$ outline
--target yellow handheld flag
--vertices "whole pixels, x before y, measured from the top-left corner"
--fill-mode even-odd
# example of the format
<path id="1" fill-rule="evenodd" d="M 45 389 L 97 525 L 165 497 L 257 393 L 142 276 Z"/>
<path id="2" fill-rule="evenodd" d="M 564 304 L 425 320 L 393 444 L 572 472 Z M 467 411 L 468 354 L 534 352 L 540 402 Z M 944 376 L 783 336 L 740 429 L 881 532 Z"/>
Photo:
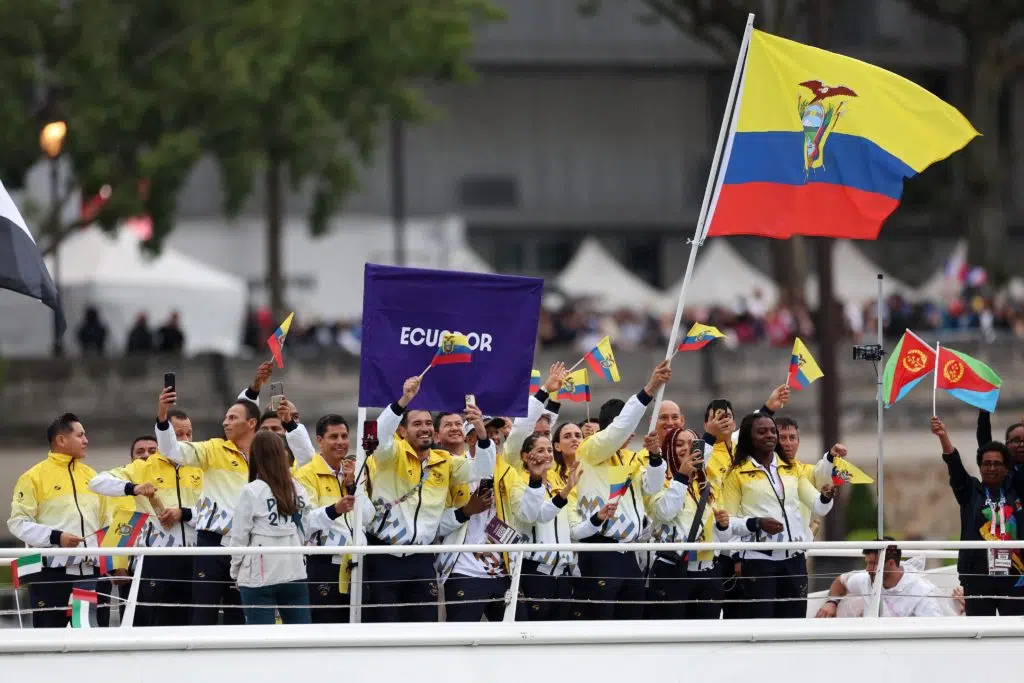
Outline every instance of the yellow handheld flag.
<path id="1" fill-rule="evenodd" d="M 812 383 L 823 376 L 823 373 L 805 345 L 800 338 L 796 338 L 794 344 L 790 362 L 787 384 L 791 389 L 800 390 L 805 388 Z"/>
<path id="2" fill-rule="evenodd" d="M 677 350 L 682 352 L 699 350 L 715 339 L 720 338 L 724 338 L 725 334 L 713 326 L 695 323 L 678 346 Z"/>
<path id="3" fill-rule="evenodd" d="M 872 484 L 874 480 L 857 467 L 843 458 L 835 458 L 833 462 L 833 471 L 832 475 L 833 483 L 838 486 L 844 483 L 855 484 Z"/>

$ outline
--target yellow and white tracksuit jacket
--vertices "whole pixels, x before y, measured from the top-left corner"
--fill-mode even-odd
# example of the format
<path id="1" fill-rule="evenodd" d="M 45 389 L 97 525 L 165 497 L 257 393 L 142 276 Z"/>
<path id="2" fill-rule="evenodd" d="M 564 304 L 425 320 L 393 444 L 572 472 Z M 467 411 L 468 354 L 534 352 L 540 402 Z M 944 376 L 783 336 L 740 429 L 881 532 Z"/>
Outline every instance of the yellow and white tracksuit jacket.
<path id="1" fill-rule="evenodd" d="M 295 472 L 294 477 L 305 489 L 310 505 L 315 508 L 322 508 L 336 503 L 345 493 L 342 473 L 334 470 L 321 455 L 317 453 L 312 461 L 301 467 Z M 333 519 L 331 527 L 327 530 L 315 530 L 308 534 L 308 541 L 310 545 L 342 548 L 353 544 L 356 507 L 352 510 Z M 331 555 L 332 564 L 339 565 L 339 592 L 345 594 L 349 592 L 351 573 L 350 563 L 352 555 Z M 357 487 L 355 494 L 365 532 L 374 517 L 374 511 L 362 487 Z"/>
<path id="2" fill-rule="evenodd" d="M 541 388 L 528 398 L 528 409 L 526 417 L 515 418 L 511 429 L 502 446 L 500 455 L 510 467 L 519 471 L 525 475 L 525 470 L 521 457 L 521 449 L 526 439 L 534 433 L 537 420 L 546 415 L 551 422 L 551 433 L 553 438 L 560 408 L 560 403 L 549 398 L 549 394 Z"/>
<path id="3" fill-rule="evenodd" d="M 460 484 L 450 487 L 445 510 L 439 523 L 437 535 L 443 544 L 466 544 L 471 518 L 463 515 L 460 509 L 469 499 L 478 487 L 478 481 L 470 484 Z M 494 481 L 494 491 L 493 516 L 513 529 L 519 530 L 511 503 L 512 489 L 525 474 L 510 467 L 504 460 L 496 459 L 493 475 Z M 507 553 L 492 553 L 488 554 L 476 554 L 480 564 L 491 576 L 502 577 L 510 575 L 510 563 Z M 444 582 L 454 569 L 460 557 L 460 553 L 444 553 L 437 556 L 435 564 L 441 582 Z M 480 457 L 479 443 L 475 457 Z"/>
<path id="4" fill-rule="evenodd" d="M 820 491 L 822 487 L 831 482 L 833 465 L 828 452 L 817 462 L 813 464 L 796 461 L 802 477 L 810 481 L 815 488 Z M 810 538 L 814 538 L 820 525 L 820 517 L 814 514 L 812 510 L 801 501 L 800 509 L 805 529 Z"/>
<path id="5" fill-rule="evenodd" d="M 646 538 L 649 532 L 645 526 L 646 510 L 643 497 L 661 492 L 664 486 L 666 466 L 663 459 L 646 466 L 639 454 L 623 449 L 623 445 L 635 431 L 652 397 L 642 391 L 628 400 L 620 413 L 608 427 L 584 439 L 577 450 L 576 460 L 582 462 L 583 473 L 577 486 L 578 496 L 577 507 L 581 522 L 572 529 L 572 540 L 583 540 L 595 535 L 599 535 L 612 542 L 630 542 Z M 602 523 L 595 515 L 610 497 L 611 486 L 626 483 L 626 493 L 621 497 L 616 517 Z"/>
<path id="6" fill-rule="evenodd" d="M 60 453 L 48 452 L 46 459 L 38 463 L 21 475 L 15 485 L 8 527 L 11 533 L 29 547 L 47 548 L 60 547 L 60 532 L 67 532 L 82 537 L 84 547 L 94 548 L 98 545 L 95 532 L 102 528 L 106 519 L 112 515 L 105 500 L 90 490 L 88 484 L 95 475 L 94 470 L 82 461 Z M 43 557 L 45 567 L 66 567 L 69 574 L 93 574 L 97 561 L 97 555 L 68 557 Z"/>
<path id="7" fill-rule="evenodd" d="M 442 449 L 431 449 L 423 462 L 410 444 L 395 434 L 404 411 L 396 402 L 383 410 L 378 419 L 379 445 L 368 461 L 369 493 L 375 512 L 368 534 L 372 540 L 395 546 L 433 543 L 437 535 L 441 518 L 445 510 L 449 487 L 453 484 L 470 484 L 493 474 L 495 466 L 495 446 L 487 439 L 479 441 L 474 459 L 453 455 Z"/>
<path id="8" fill-rule="evenodd" d="M 799 506 L 801 502 L 817 514 L 823 516 L 831 510 L 833 501 L 823 502 L 818 491 L 808 478 L 801 476 L 800 468 L 795 465 L 789 465 L 776 455 L 767 470 L 751 458 L 731 470 L 725 481 L 722 498 L 724 509 L 746 527 L 755 541 L 812 541 L 805 529 Z M 742 551 L 739 559 L 756 559 L 783 560 L 803 551 Z M 769 534 L 756 528 L 753 520 L 763 517 L 775 518 L 785 526 L 779 534 Z M 769 478 L 769 472 L 780 481 L 778 491 Z"/>
<path id="9" fill-rule="evenodd" d="M 532 480 L 525 474 L 518 479 L 511 493 L 511 506 L 515 512 L 518 528 L 526 543 L 571 543 L 571 529 L 582 522 L 577 509 L 578 499 L 574 488 L 566 501 L 557 494 L 565 487 L 565 482 L 554 467 L 548 471 L 544 480 Z M 523 557 L 538 563 L 538 571 L 553 576 L 570 575 L 579 576 L 578 557 L 575 552 L 549 550 L 530 553 Z"/>
<path id="10" fill-rule="evenodd" d="M 125 466 L 97 474 L 89 483 L 89 488 L 99 495 L 112 497 L 133 495 L 133 486 L 149 483 L 156 487 L 156 498 L 164 508 L 181 508 L 182 514 L 180 522 L 169 529 L 162 526 L 156 517 L 149 499 L 141 496 L 133 498 L 135 509 L 153 516 L 148 519 L 140 537 L 140 543 L 147 547 L 177 547 L 194 546 L 196 541 L 194 518 L 194 509 L 203 489 L 203 471 L 198 467 L 177 465 L 158 452 L 145 459 L 138 459 Z"/>
<path id="11" fill-rule="evenodd" d="M 673 516 L 665 516 L 664 511 L 671 512 L 672 507 L 652 505 L 652 541 L 666 543 L 686 542 L 697 510 L 700 497 L 700 488 L 697 480 L 689 481 L 682 475 L 677 475 L 666 485 L 666 489 L 678 483 L 685 497 Z M 729 527 L 725 530 L 719 529 L 714 518 L 714 510 L 721 499 L 721 492 L 709 483 L 711 487 L 709 499 L 702 516 L 694 542 L 710 543 L 730 541 L 735 534 L 744 534 L 748 533 L 742 520 L 738 521 L 730 519 Z M 714 566 L 715 551 L 702 551 L 688 554 L 687 570 L 693 572 L 704 571 Z M 682 551 L 659 551 L 653 561 L 657 562 L 660 556 L 682 559 Z"/>

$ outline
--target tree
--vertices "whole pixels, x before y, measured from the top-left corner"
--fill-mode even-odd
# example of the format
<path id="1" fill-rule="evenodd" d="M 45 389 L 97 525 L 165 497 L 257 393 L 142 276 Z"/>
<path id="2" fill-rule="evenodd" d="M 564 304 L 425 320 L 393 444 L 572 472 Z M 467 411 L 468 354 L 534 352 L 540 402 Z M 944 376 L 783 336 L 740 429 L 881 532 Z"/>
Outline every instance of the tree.
<path id="1" fill-rule="evenodd" d="M 221 171 L 226 214 L 236 215 L 253 191 L 254 174 L 262 177 L 267 236 L 267 279 L 271 309 L 279 319 L 285 310 L 281 249 L 285 177 L 295 191 L 309 183 L 314 197 L 309 220 L 313 235 L 324 233 L 328 220 L 357 186 L 358 165 L 372 160 L 382 123 L 393 117 L 405 121 L 421 121 L 428 111 L 413 86 L 417 79 L 464 80 L 473 75 L 467 63 L 474 19 L 496 16 L 485 0 L 309 0 L 237 0 L 231 3 L 233 19 L 230 29 L 211 32 L 199 59 L 208 75 L 204 79 L 209 118 L 204 130 L 204 145 L 214 153 Z"/>
<path id="2" fill-rule="evenodd" d="M 1007 133 L 1000 124 L 1000 104 L 1005 91 L 1024 66 L 1024 37 L 1020 30 L 1024 15 L 1024 4 L 1017 0 L 903 0 L 915 11 L 956 30 L 963 42 L 965 88 L 963 106 L 965 114 L 982 136 L 972 141 L 964 151 L 967 189 L 966 214 L 969 262 L 984 265 L 994 283 L 1002 283 L 1009 277 L 1007 254 L 1008 231 L 1007 227 L 1005 175 L 1011 164 L 1011 149 Z"/>
<path id="3" fill-rule="evenodd" d="M 645 12 L 636 18 L 644 23 L 663 21 L 685 34 L 692 36 L 711 48 L 720 55 L 725 63 L 735 63 L 748 15 L 754 12 L 759 29 L 793 38 L 801 28 L 811 0 L 621 0 L 639 5 Z M 770 240 L 769 245 L 772 255 L 774 278 L 781 288 L 785 299 L 795 302 L 802 301 L 808 270 L 804 239 L 798 236 L 788 240 Z M 580 0 L 579 7 L 584 15 L 596 13 L 606 0 Z"/>
<path id="4" fill-rule="evenodd" d="M 155 249 L 172 227 L 177 194 L 200 155 L 198 117 L 202 111 L 189 87 L 192 80 L 189 56 L 192 23 L 187 8 L 198 14 L 198 3 L 137 3 L 124 0 L 92 0 L 88 3 L 39 0 L 27 4 L 14 0 L 0 0 L 0 24 L 3 40 L 0 80 L 6 93 L 0 108 L 0 142 L 5 150 L 0 171 L 6 184 L 15 189 L 22 185 L 27 170 L 43 157 L 39 144 L 40 130 L 47 121 L 66 120 L 67 134 L 61 153 L 72 173 L 56 191 L 57 206 L 48 206 L 39 241 L 43 253 L 52 252 L 66 236 L 87 222 L 81 218 L 62 223 L 60 215 L 79 189 L 87 197 L 107 186 L 110 195 L 95 219 L 106 230 L 113 230 L 122 218 L 147 213 L 153 221 L 154 238 L 148 246 Z"/>

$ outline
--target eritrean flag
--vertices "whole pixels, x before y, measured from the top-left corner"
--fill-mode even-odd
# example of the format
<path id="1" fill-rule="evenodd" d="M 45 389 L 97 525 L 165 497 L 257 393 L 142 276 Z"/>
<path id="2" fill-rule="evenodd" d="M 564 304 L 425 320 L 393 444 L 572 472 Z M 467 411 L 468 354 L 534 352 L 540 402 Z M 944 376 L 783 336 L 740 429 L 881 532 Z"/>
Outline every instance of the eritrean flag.
<path id="1" fill-rule="evenodd" d="M 678 346 L 677 351 L 683 352 L 694 351 L 701 349 L 715 339 L 726 337 L 717 327 L 695 323 Z"/>
<path id="2" fill-rule="evenodd" d="M 431 366 L 467 363 L 471 362 L 472 354 L 467 335 L 447 332 L 442 335 L 436 354 L 431 362 Z"/>
<path id="3" fill-rule="evenodd" d="M 584 360 L 590 369 L 597 375 L 603 377 L 606 381 L 613 382 L 620 382 L 620 376 L 610 342 L 610 338 L 606 336 L 589 352 L 584 356 Z"/>
<path id="4" fill-rule="evenodd" d="M 914 333 L 907 329 L 887 360 L 883 375 L 883 402 L 887 408 L 901 399 L 923 379 L 935 369 L 935 350 Z"/>
<path id="5" fill-rule="evenodd" d="M 582 402 L 589 402 L 591 398 L 589 383 L 588 372 L 586 369 L 581 369 L 567 375 L 563 381 L 557 396 L 557 401 Z"/>
<path id="6" fill-rule="evenodd" d="M 0 275 L 0 289 L 6 289 L 38 300 L 53 310 L 56 316 L 57 334 L 63 336 L 66 324 L 58 292 L 45 265 L 42 255 L 23 218 L 4 186 L 0 183 Z"/>
<path id="7" fill-rule="evenodd" d="M 294 316 L 294 312 L 291 312 L 272 335 L 268 338 L 267 343 L 276 364 L 278 368 L 283 368 L 284 363 L 282 353 L 284 344 Z"/>
<path id="8" fill-rule="evenodd" d="M 944 347 L 940 347 L 937 359 L 937 369 L 936 388 L 945 390 L 955 398 L 979 409 L 991 412 L 995 411 L 1002 381 L 1000 377 L 986 364 L 966 354 Z"/>

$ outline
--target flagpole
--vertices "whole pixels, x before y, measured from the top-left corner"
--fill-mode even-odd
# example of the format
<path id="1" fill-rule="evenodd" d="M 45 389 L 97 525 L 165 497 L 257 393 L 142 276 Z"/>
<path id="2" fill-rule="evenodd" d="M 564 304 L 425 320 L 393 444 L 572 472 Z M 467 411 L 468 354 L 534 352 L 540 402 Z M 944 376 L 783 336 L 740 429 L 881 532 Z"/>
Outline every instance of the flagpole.
<path id="1" fill-rule="evenodd" d="M 135 570 L 126 603 L 124 615 L 120 624 L 121 628 L 129 628 L 133 627 L 141 579 L 142 568 L 144 561 L 144 556 L 140 554 L 137 558 Z"/>
<path id="2" fill-rule="evenodd" d="M 936 345 L 936 355 L 935 366 L 933 376 L 933 394 L 932 409 L 933 416 L 937 417 L 937 410 L 936 405 L 938 374 L 940 343 L 937 340 Z"/>
<path id="3" fill-rule="evenodd" d="M 367 556 L 353 556 L 352 561 L 355 565 L 350 572 L 349 583 L 350 609 L 349 619 L 350 623 L 360 623 L 362 619 L 363 575 L 363 561 Z M 363 437 L 367 415 L 367 407 L 358 407 L 357 411 L 356 448 L 356 487 L 360 485 L 358 478 L 363 469 L 367 457 L 363 445 Z M 362 519 L 361 506 L 357 504 L 353 510 L 354 519 L 353 523 L 352 544 L 357 546 L 365 543 L 365 538 L 363 525 L 367 520 Z"/>
<path id="4" fill-rule="evenodd" d="M 755 16 L 751 12 L 748 16 L 735 67 L 729 95 L 718 138 L 700 212 L 691 244 L 690 254 L 681 285 L 665 360 L 671 362 L 677 342 L 685 303 L 685 297 L 695 263 L 697 251 L 701 245 L 714 211 L 724 174 L 720 173 L 727 165 L 732 146 L 732 140 L 735 133 L 736 113 L 740 98 L 740 89 Z M 665 384 L 658 389 L 654 402 L 648 433 L 653 433 L 656 427 L 658 412 L 664 396 Z"/>
<path id="5" fill-rule="evenodd" d="M 884 537 L 884 398 L 883 394 L 884 372 L 876 372 L 877 404 L 877 447 L 878 451 L 877 468 L 877 492 L 878 496 L 877 513 L 877 537 L 880 539 Z M 876 323 L 877 327 L 877 340 L 880 348 L 884 346 L 883 309 L 883 274 L 878 272 L 877 277 Z"/>
<path id="6" fill-rule="evenodd" d="M 19 629 L 24 629 L 21 612 L 19 595 L 20 589 L 16 587 L 13 592 L 18 619 L 19 625 Z"/>

